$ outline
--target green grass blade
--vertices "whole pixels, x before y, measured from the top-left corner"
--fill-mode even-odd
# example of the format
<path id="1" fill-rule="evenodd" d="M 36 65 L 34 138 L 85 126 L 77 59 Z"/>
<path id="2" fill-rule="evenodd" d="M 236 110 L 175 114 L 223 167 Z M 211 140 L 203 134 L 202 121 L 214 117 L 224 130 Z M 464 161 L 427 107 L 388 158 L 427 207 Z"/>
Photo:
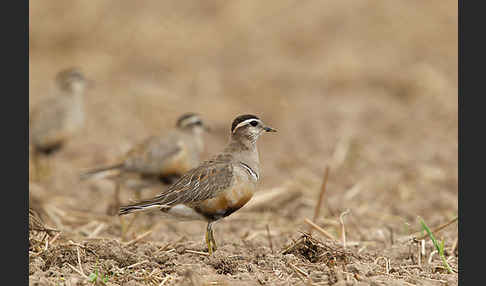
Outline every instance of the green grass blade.
<path id="1" fill-rule="evenodd" d="M 444 265 L 450 273 L 453 273 L 452 269 L 447 262 L 445 258 L 443 250 L 444 250 L 444 242 L 443 240 L 440 246 L 429 227 L 426 225 L 422 218 L 419 218 L 421 224 L 423 229 L 427 232 L 439 254 Z"/>

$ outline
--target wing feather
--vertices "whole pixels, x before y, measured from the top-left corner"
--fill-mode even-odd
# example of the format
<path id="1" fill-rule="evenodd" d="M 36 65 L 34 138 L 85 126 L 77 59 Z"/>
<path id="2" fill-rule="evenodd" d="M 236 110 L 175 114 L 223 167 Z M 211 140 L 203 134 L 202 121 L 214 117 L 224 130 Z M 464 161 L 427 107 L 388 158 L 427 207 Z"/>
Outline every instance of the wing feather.
<path id="1" fill-rule="evenodd" d="M 133 209 L 139 209 L 145 206 L 153 207 L 154 205 L 163 206 L 171 206 L 179 204 L 188 204 L 195 203 L 215 197 L 231 185 L 233 178 L 233 166 L 230 159 L 231 154 L 226 154 L 218 156 L 211 160 L 205 161 L 199 166 L 193 169 L 188 172 L 161 194 L 151 199 L 126 206 L 121 207 L 120 212 L 122 214 L 128 213 Z"/>

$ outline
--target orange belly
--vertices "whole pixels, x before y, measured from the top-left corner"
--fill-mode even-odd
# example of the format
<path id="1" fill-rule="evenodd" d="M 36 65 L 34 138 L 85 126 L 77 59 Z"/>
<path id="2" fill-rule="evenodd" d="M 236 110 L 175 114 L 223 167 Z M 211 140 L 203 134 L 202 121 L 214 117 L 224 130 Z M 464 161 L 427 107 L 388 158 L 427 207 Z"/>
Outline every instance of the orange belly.
<path id="1" fill-rule="evenodd" d="M 162 159 L 155 157 L 149 157 L 151 153 L 145 153 L 141 158 L 136 157 L 133 159 L 129 159 L 128 170 L 138 172 L 148 176 L 158 176 L 163 177 L 170 176 L 174 175 L 181 176 L 191 169 L 194 165 L 188 158 L 187 150 L 184 149 L 176 154 L 168 158 Z"/>
<path id="2" fill-rule="evenodd" d="M 179 154 L 166 163 L 165 162 L 158 173 L 162 176 L 172 175 L 174 174 L 178 175 L 182 175 L 188 171 L 193 167 L 188 159 L 188 155 L 186 149 Z"/>
<path id="3" fill-rule="evenodd" d="M 199 213 L 203 216 L 210 221 L 214 221 L 222 218 L 228 216 L 242 207 L 251 199 L 255 190 L 255 186 L 246 184 L 238 184 L 230 190 L 225 191 L 218 196 L 208 200 L 200 202 L 194 207 L 195 211 Z"/>

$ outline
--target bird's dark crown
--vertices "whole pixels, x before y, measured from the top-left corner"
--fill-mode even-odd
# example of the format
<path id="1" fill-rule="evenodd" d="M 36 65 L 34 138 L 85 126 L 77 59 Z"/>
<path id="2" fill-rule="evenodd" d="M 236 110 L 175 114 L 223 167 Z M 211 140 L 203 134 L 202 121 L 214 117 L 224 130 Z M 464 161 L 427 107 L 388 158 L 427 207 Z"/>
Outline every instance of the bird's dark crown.
<path id="1" fill-rule="evenodd" d="M 75 67 L 70 67 L 72 68 L 67 68 L 61 71 L 57 74 L 57 79 L 60 80 L 72 79 L 76 78 L 77 79 L 84 80 L 84 77 L 82 73 L 79 68 Z"/>
<path id="2" fill-rule="evenodd" d="M 261 120 L 257 117 L 257 116 L 249 114 L 244 114 L 246 115 L 241 115 L 235 118 L 232 124 L 231 128 L 231 132 L 234 132 L 234 130 L 238 124 L 246 120 L 253 119 Z"/>
<path id="3" fill-rule="evenodd" d="M 85 78 L 81 71 L 77 68 L 73 67 L 75 68 L 71 68 L 65 69 L 59 72 L 58 73 L 56 77 L 56 81 L 58 85 L 61 90 L 70 91 L 74 91 L 73 89 L 73 85 L 77 83 L 81 83 L 81 84 L 85 83 Z"/>

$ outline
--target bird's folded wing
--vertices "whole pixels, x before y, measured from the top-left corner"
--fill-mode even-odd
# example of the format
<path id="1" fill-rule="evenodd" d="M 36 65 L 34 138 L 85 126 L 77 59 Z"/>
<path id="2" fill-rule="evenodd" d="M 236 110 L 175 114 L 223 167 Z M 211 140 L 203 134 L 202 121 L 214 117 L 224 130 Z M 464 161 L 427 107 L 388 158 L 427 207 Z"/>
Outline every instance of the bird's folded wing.
<path id="1" fill-rule="evenodd" d="M 139 204 L 150 204 L 165 205 L 169 206 L 179 204 L 188 204 L 206 200 L 215 197 L 231 185 L 233 178 L 233 168 L 232 164 L 225 160 L 216 160 L 204 161 L 201 165 L 189 171 L 163 193 L 158 196 L 143 202 Z"/>
<path id="2" fill-rule="evenodd" d="M 34 143 L 38 143 L 37 142 L 41 143 L 46 140 L 45 138 L 56 134 L 52 133 L 61 132 L 67 112 L 63 103 L 59 98 L 50 98 L 43 102 L 42 102 L 31 111 L 29 115 L 29 126 L 30 136 Z"/>

